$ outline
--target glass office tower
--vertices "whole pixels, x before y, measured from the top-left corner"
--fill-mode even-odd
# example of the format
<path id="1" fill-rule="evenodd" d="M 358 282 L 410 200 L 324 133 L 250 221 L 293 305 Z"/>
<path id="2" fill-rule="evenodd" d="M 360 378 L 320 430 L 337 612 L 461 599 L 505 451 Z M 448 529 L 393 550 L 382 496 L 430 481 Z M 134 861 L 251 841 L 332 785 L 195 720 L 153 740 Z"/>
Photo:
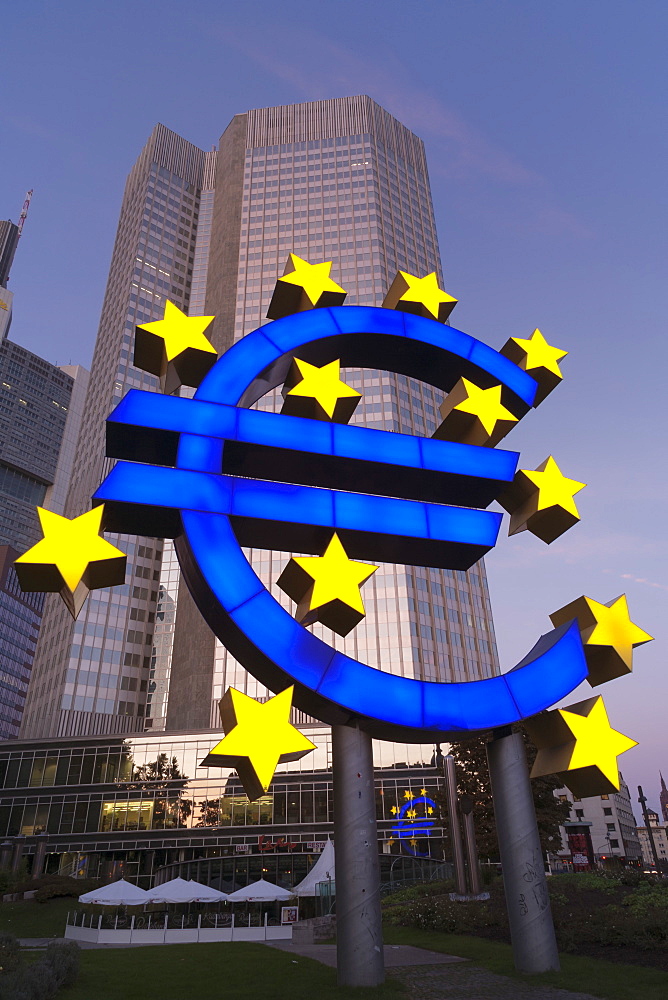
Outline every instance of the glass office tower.
<path id="1" fill-rule="evenodd" d="M 291 250 L 309 261 L 333 260 L 332 277 L 348 291 L 348 304 L 380 305 L 397 269 L 417 274 L 442 273 L 423 142 L 367 96 L 361 96 L 256 110 L 235 117 L 220 139 L 211 232 L 206 235 L 208 254 L 205 313 L 216 315 L 211 338 L 220 351 L 264 322 L 273 288 Z M 328 643 L 380 669 L 426 680 L 468 680 L 493 675 L 498 667 L 484 568 L 480 564 L 467 573 L 384 565 L 363 588 L 367 617 L 345 640 L 320 626 L 313 627 Z M 268 694 L 212 637 L 182 584 L 179 596 L 171 673 L 167 727 L 172 730 L 219 725 L 217 702 L 230 684 L 257 698 Z M 373 427 L 430 437 L 436 427 L 442 394 L 412 378 L 375 371 L 349 370 L 342 376 L 364 396 L 352 420 Z M 291 602 L 274 584 L 289 558 L 285 552 L 249 551 L 252 563 L 277 598 L 288 607 Z M 280 409 L 281 395 L 272 392 L 257 404 L 263 408 Z"/>
<path id="2" fill-rule="evenodd" d="M 441 269 L 423 142 L 369 98 L 363 96 L 257 110 L 236 116 L 222 135 L 218 152 L 206 153 L 158 125 L 128 178 L 94 358 L 83 433 L 68 499 L 68 516 L 82 513 L 110 464 L 104 457 L 104 419 L 129 386 L 156 389 L 156 379 L 131 367 L 134 324 L 161 317 L 166 297 L 188 312 L 217 316 L 208 334 L 220 352 L 264 321 L 274 285 L 291 250 L 310 261 L 333 260 L 332 277 L 348 291 L 348 304 L 380 305 L 398 268 L 421 274 Z M 196 730 L 219 726 L 217 702 L 229 684 L 260 698 L 267 692 L 217 644 L 179 579 L 171 543 L 131 537 L 119 540 L 131 563 L 125 587 L 93 593 L 75 626 L 56 600 L 49 600 L 22 735 L 31 738 L 139 731 L 143 729 Z M 484 568 L 481 563 L 467 573 L 383 565 L 364 588 L 367 617 L 345 640 L 315 625 L 326 641 L 381 669 L 430 680 L 465 680 L 492 675 L 498 668 Z M 411 378 L 374 371 L 348 370 L 343 376 L 364 395 L 353 420 L 384 429 L 429 436 L 436 429 L 441 394 Z M 274 584 L 289 555 L 258 550 L 248 555 L 279 600 L 290 603 Z M 281 400 L 271 393 L 257 405 L 274 409 Z"/>
<path id="3" fill-rule="evenodd" d="M 157 379 L 132 367 L 135 324 L 162 318 L 166 297 L 187 312 L 189 300 L 205 153 L 159 124 L 133 167 L 126 184 L 95 349 L 83 419 L 65 511 L 70 518 L 90 509 L 90 498 L 111 465 L 105 457 L 105 419 L 129 387 L 157 390 Z M 128 571 L 125 585 L 93 593 L 75 624 L 57 596 L 48 598 L 21 733 L 40 737 L 125 732 L 143 730 L 164 542 L 155 539 L 109 536 L 128 556 Z"/>

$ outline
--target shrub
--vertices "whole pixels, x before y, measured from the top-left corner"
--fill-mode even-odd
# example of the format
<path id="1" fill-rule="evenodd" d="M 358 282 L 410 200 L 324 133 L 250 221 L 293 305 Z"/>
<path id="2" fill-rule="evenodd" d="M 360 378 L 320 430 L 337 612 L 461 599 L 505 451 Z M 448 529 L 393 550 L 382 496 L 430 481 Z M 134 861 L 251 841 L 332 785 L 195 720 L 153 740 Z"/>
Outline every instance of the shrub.
<path id="1" fill-rule="evenodd" d="M 0 934 L 0 972 L 5 973 L 9 973 L 17 967 L 20 961 L 20 946 L 16 937 L 10 934 Z"/>
<path id="2" fill-rule="evenodd" d="M 57 980 L 52 969 L 43 960 L 31 965 L 21 967 L 5 979 L 0 979 L 0 1000 L 52 1000 L 56 995 L 58 988 Z"/>
<path id="3" fill-rule="evenodd" d="M 69 986 L 75 983 L 79 973 L 80 947 L 74 942 L 70 941 L 65 943 L 52 942 L 47 947 L 44 961 L 52 970 L 56 979 L 58 987 Z"/>
<path id="4" fill-rule="evenodd" d="M 16 945 L 16 961 L 10 973 L 0 976 L 0 1000 L 52 1000 L 56 995 L 59 988 L 73 985 L 78 977 L 80 949 L 76 942 L 54 943 L 49 944 L 43 957 L 32 965 L 21 965 L 16 939 L 12 939 Z M 0 940 L 0 948 L 5 939 L 11 939 L 11 935 L 1 935 Z"/>

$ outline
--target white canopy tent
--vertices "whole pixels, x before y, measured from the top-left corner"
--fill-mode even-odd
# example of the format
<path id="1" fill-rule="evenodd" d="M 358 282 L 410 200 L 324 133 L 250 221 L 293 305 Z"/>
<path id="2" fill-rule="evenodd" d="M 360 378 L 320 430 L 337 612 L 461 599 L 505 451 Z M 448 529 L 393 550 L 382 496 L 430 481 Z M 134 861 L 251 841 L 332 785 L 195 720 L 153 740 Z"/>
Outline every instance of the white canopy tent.
<path id="1" fill-rule="evenodd" d="M 146 891 L 123 879 L 122 879 L 79 896 L 79 903 L 92 903 L 100 905 L 141 905 L 149 902 L 149 897 Z"/>
<path id="2" fill-rule="evenodd" d="M 316 897 L 318 883 L 326 882 L 335 880 L 335 867 L 334 846 L 332 841 L 328 840 L 318 860 L 306 877 L 293 890 L 293 894 L 299 897 Z"/>
<path id="3" fill-rule="evenodd" d="M 188 881 L 181 878 L 176 878 L 156 886 L 147 892 L 147 902 L 156 903 L 218 902 L 227 900 L 227 894 L 192 880 Z"/>
<path id="4" fill-rule="evenodd" d="M 263 879 L 229 894 L 227 898 L 231 902 L 264 902 L 289 899 L 294 895 L 294 891 L 284 889 Z"/>

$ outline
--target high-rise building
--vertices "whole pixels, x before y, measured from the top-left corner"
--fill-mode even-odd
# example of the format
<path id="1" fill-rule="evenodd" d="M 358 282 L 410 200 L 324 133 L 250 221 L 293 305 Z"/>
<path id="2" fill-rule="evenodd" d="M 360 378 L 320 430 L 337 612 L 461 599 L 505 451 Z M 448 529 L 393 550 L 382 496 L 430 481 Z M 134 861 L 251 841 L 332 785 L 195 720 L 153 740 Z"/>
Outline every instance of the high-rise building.
<path id="1" fill-rule="evenodd" d="M 41 535 L 35 506 L 44 504 L 47 491 L 55 482 L 60 449 L 68 417 L 74 381 L 71 375 L 12 341 L 6 340 L 0 345 L 0 544 L 7 544 L 22 552 L 35 543 Z"/>
<path id="2" fill-rule="evenodd" d="M 662 775 L 660 772 L 660 781 L 661 785 L 660 798 L 660 806 L 664 822 L 668 822 L 668 788 Z"/>
<path id="3" fill-rule="evenodd" d="M 81 433 L 76 450 L 65 512 L 70 518 L 90 509 L 90 497 L 110 467 L 105 457 L 105 419 L 128 388 L 157 389 L 157 379 L 132 367 L 134 332 L 136 324 L 162 317 L 166 298 L 187 311 L 205 153 L 159 124 L 154 130 L 127 179 L 93 359 Z M 135 731 L 143 729 L 163 545 L 162 541 L 132 537 L 115 540 L 128 555 L 128 575 L 123 586 L 93 593 L 75 624 L 57 596 L 48 598 L 35 658 L 34 677 L 28 695 L 22 731 L 41 736 Z"/>
<path id="4" fill-rule="evenodd" d="M 6 287 L 8 282 L 11 267 L 17 247 L 20 233 L 18 226 L 13 223 L 9 220 L 0 220 L 0 287 Z"/>
<path id="5" fill-rule="evenodd" d="M 158 125 L 128 178 L 93 363 L 84 424 L 66 507 L 69 517 L 82 512 L 110 465 L 104 457 L 104 419 L 129 386 L 156 389 L 156 379 L 131 367 L 134 325 L 162 316 L 166 297 L 189 312 L 217 315 L 209 334 L 219 352 L 264 322 L 273 287 L 291 250 L 310 261 L 333 260 L 332 277 L 348 291 L 348 303 L 379 306 L 398 268 L 421 274 L 441 269 L 423 142 L 368 97 L 360 96 L 252 111 L 235 117 L 222 135 L 218 152 L 207 154 Z M 49 601 L 36 659 L 35 682 L 29 694 L 22 734 L 31 737 L 138 731 L 144 727 L 192 730 L 218 726 L 217 701 L 230 683 L 256 697 L 266 692 L 214 639 L 183 585 L 178 586 L 178 570 L 170 543 L 132 537 L 118 542 L 129 555 L 130 581 L 123 587 L 93 594 L 74 627 L 54 599 Z M 466 680 L 493 675 L 498 667 L 484 566 L 466 572 L 383 565 L 364 589 L 367 617 L 346 640 L 314 626 L 332 645 L 383 669 L 427 680 Z M 354 419 L 369 426 L 428 436 L 436 429 L 442 393 L 403 375 L 349 369 L 343 376 L 364 395 Z M 288 602 L 274 584 L 289 555 L 255 550 L 249 558 L 279 599 Z M 281 399 L 273 392 L 256 405 L 273 409 Z"/>
<path id="6" fill-rule="evenodd" d="M 21 594 L 11 562 L 40 538 L 41 533 L 35 507 L 41 505 L 57 513 L 63 513 L 63 499 L 70 478 L 72 459 L 80 427 L 82 404 L 89 372 L 78 366 L 55 366 L 17 344 L 6 339 L 0 346 L 0 546 L 2 553 L 2 568 L 0 572 L 0 602 L 2 606 L 0 645 L 0 738 L 14 738 L 18 735 L 44 602 L 43 594 Z"/>
<path id="7" fill-rule="evenodd" d="M 21 590 L 13 564 L 20 553 L 9 545 L 0 545 L 0 740 L 14 739 L 18 736 L 33 660 L 43 607 L 43 594 L 25 593 Z"/>
<path id="8" fill-rule="evenodd" d="M 290 250 L 310 261 L 333 260 L 332 277 L 347 290 L 349 304 L 380 305 L 398 268 L 418 274 L 436 271 L 441 280 L 441 266 L 423 142 L 367 96 L 361 96 L 251 111 L 235 117 L 220 139 L 213 204 L 204 313 L 216 315 L 210 337 L 220 351 L 266 321 L 267 307 Z M 364 588 L 367 617 L 345 640 L 319 626 L 314 627 L 330 644 L 382 669 L 426 680 L 466 680 L 493 675 L 498 668 L 484 568 L 476 565 L 469 573 L 383 565 Z M 179 591 L 167 718 L 168 729 L 218 725 L 217 702 L 230 684 L 256 697 L 267 691 L 243 670 L 210 634 L 183 585 Z M 352 420 L 371 427 L 429 436 L 436 429 L 442 393 L 403 375 L 349 369 L 343 375 L 364 397 Z M 250 552 L 252 564 L 284 605 L 290 602 L 274 584 L 289 557 L 284 553 Z M 281 395 L 273 391 L 258 403 L 261 408 L 280 409 Z"/>

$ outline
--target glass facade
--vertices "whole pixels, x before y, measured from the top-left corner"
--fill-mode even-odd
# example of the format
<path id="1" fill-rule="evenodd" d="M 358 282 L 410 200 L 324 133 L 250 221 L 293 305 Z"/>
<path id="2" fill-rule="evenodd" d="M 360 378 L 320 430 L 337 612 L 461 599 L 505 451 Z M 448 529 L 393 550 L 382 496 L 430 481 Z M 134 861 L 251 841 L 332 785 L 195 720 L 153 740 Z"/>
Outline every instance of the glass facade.
<path id="1" fill-rule="evenodd" d="M 111 853 L 117 862 L 135 863 L 130 856 L 153 851 L 149 872 L 145 858 L 143 874 L 147 876 L 162 864 L 188 861 L 197 864 L 213 855 L 301 855 L 317 852 L 333 832 L 330 731 L 322 727 L 309 732 L 318 749 L 296 765 L 280 765 L 268 793 L 250 804 L 233 770 L 198 767 L 216 739 L 216 733 L 190 733 L 32 742 L 13 742 L 0 749 L 0 838 L 26 837 L 26 851 L 32 854 L 35 836 L 47 835 L 48 870 L 64 870 L 75 856 L 80 870 L 92 876 L 105 871 Z M 414 746 L 379 743 L 375 745 L 377 810 L 380 854 L 442 860 L 442 827 L 437 802 L 440 780 L 436 767 L 422 764 Z"/>
<path id="2" fill-rule="evenodd" d="M 380 305 L 398 269 L 421 275 L 435 270 L 442 284 L 442 272 L 423 143 L 367 97 L 310 103 L 282 109 L 281 124 L 271 125 L 271 109 L 248 113 L 243 168 L 234 340 L 263 324 L 274 287 L 290 251 L 312 262 L 333 260 L 332 276 L 348 293 L 347 304 Z M 484 564 L 464 573 L 383 564 L 363 589 L 367 617 L 345 639 L 317 624 L 312 630 L 332 646 L 380 669 L 429 681 L 468 680 L 491 676 L 499 671 Z M 440 422 L 438 411 L 443 395 L 428 385 L 395 373 L 349 369 L 341 376 L 364 396 L 350 423 L 430 437 Z M 216 643 L 209 725 L 218 725 L 217 702 L 229 685 L 259 698 L 268 692 L 234 660 L 220 643 Z M 275 583 L 289 558 L 284 552 L 247 551 L 251 562 L 276 599 L 289 609 L 293 605 Z M 256 404 L 261 409 L 280 410 L 283 401 L 279 392 L 271 392 Z M 280 141 L 299 132 L 300 141 Z M 216 281 L 215 269 L 209 266 L 209 281 Z"/>
<path id="3" fill-rule="evenodd" d="M 0 740 L 17 738 L 24 707 L 40 623 L 43 604 L 43 594 L 25 593 L 21 590 L 13 564 L 19 553 L 9 546 L 0 546 Z"/>
<path id="4" fill-rule="evenodd" d="M 22 553 L 41 537 L 35 506 L 43 505 L 48 488 L 54 483 L 61 443 L 67 420 L 74 380 L 69 374 L 15 343 L 6 340 L 0 344 L 0 545 L 11 545 Z"/>
<path id="5" fill-rule="evenodd" d="M 204 153 L 159 124 L 154 131 L 129 176 L 125 189 L 82 423 L 65 511 L 71 518 L 90 508 L 90 497 L 111 467 L 105 456 L 105 418 L 129 388 L 158 389 L 158 379 L 132 366 L 135 325 L 162 317 L 166 297 L 187 312 L 191 286 L 195 233 L 197 228 Z M 108 535 L 129 556 L 125 585 L 96 592 L 87 602 L 77 622 L 73 623 L 57 598 L 48 599 L 35 662 L 35 680 L 29 691 L 22 734 L 47 735 L 137 731 L 143 729 L 153 649 L 153 638 L 161 584 L 162 540 Z"/>
<path id="6" fill-rule="evenodd" d="M 347 290 L 350 304 L 380 305 L 397 269 L 442 274 L 423 142 L 367 97 L 357 97 L 252 111 L 236 117 L 221 139 L 220 152 L 205 153 L 158 125 L 128 179 L 111 267 L 67 511 L 69 517 L 81 512 L 111 464 L 104 457 L 104 420 L 129 387 L 157 389 L 157 380 L 131 366 L 135 324 L 161 317 L 166 296 L 192 314 L 215 313 L 214 342 L 220 351 L 264 322 L 273 288 L 291 250 L 310 261 L 333 260 L 332 277 Z M 125 537 L 116 540 L 130 558 L 126 585 L 92 595 L 75 626 L 56 600 L 49 600 L 21 735 L 38 737 L 219 726 L 217 702 L 228 685 L 260 698 L 268 694 L 213 638 L 180 586 L 177 562 L 170 542 Z M 383 564 L 364 588 L 367 617 L 345 640 L 317 625 L 313 629 L 332 645 L 378 668 L 426 680 L 472 680 L 499 672 L 484 565 L 463 573 Z M 364 395 L 353 420 L 376 428 L 428 436 L 436 429 L 441 393 L 411 378 L 372 370 L 347 370 L 343 377 Z M 249 558 L 277 599 L 289 606 L 288 598 L 274 584 L 290 554 L 249 550 Z M 258 402 L 260 408 L 277 409 L 281 397 L 273 392 Z M 310 721 L 298 712 L 296 722 Z"/>

